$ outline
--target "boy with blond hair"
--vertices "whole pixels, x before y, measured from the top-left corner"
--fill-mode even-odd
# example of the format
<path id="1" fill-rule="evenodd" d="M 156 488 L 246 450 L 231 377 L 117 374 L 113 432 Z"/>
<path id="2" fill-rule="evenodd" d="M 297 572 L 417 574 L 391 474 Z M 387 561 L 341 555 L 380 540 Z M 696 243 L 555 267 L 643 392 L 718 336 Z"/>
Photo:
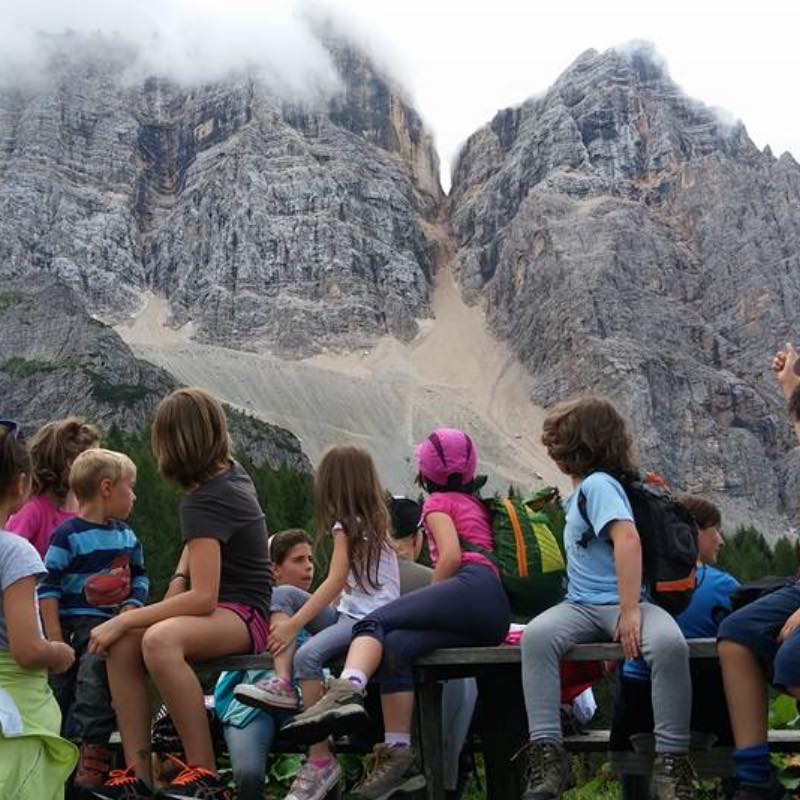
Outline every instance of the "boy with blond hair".
<path id="1" fill-rule="evenodd" d="M 74 782 L 79 788 L 101 785 L 109 768 L 108 738 L 115 726 L 104 660 L 87 651 L 91 629 L 116 614 L 145 604 L 149 586 L 140 542 L 125 521 L 131 512 L 135 498 L 136 466 L 127 455 L 98 448 L 85 451 L 76 458 L 70 470 L 69 483 L 78 503 L 78 516 L 63 523 L 55 531 L 45 559 L 48 575 L 39 588 L 41 611 L 48 640 L 69 643 L 76 651 L 76 660 L 72 670 L 52 678 L 52 685 L 64 717 L 64 733 L 80 743 L 81 756 Z"/>

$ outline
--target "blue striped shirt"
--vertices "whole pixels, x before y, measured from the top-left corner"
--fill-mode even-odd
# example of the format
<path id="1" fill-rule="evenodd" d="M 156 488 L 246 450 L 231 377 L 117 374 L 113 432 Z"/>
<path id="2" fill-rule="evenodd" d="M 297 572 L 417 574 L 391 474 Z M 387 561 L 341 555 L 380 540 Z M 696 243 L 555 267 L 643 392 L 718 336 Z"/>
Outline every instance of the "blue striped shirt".
<path id="1" fill-rule="evenodd" d="M 39 599 L 54 598 L 59 600 L 59 616 L 97 616 L 109 618 L 114 615 L 119 605 L 144 605 L 147 599 L 149 580 L 145 571 L 142 546 L 131 528 L 121 521 L 99 524 L 78 517 L 67 521 L 56 529 L 45 558 L 45 563 L 48 573 L 38 590 Z"/>

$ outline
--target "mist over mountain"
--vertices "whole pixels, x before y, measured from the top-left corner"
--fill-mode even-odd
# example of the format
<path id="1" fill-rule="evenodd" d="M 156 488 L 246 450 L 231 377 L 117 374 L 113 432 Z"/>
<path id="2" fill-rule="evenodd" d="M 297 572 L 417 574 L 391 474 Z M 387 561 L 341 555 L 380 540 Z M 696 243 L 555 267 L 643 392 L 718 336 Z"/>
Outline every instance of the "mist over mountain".
<path id="1" fill-rule="evenodd" d="M 603 391 L 631 416 L 644 463 L 657 468 L 677 487 L 719 499 L 732 521 L 761 521 L 765 532 L 781 533 L 796 514 L 800 463 L 768 364 L 775 347 L 793 336 L 800 291 L 800 169 L 791 157 L 758 151 L 742 126 L 684 95 L 648 47 L 583 53 L 545 94 L 503 111 L 464 143 L 448 199 L 441 192 L 432 138 L 401 88 L 359 48 L 323 31 L 318 39 L 335 74 L 325 90 L 311 96 L 287 96 L 259 72 L 241 72 L 197 85 L 157 74 L 132 78 L 130 52 L 105 46 L 50 58 L 48 81 L 0 88 L 0 276 L 33 283 L 53 276 L 71 286 L 92 313 L 117 327 L 139 353 L 270 419 L 293 428 L 314 457 L 332 440 L 354 438 L 379 451 L 392 484 L 405 481 L 410 444 L 431 425 L 459 420 L 480 430 L 492 463 L 506 480 L 530 481 L 545 468 L 536 433 L 543 407 L 576 391 Z M 461 311 L 450 273 L 475 313 Z M 244 361 L 235 354 L 243 349 L 266 361 Z"/>

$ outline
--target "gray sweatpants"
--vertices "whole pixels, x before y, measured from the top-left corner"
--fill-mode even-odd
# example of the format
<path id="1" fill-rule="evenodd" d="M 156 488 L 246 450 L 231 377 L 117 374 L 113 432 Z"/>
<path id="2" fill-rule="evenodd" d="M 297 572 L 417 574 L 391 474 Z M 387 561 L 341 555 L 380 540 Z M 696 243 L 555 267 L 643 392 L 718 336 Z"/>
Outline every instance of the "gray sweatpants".
<path id="1" fill-rule="evenodd" d="M 575 644 L 613 640 L 620 613 L 620 605 L 583 605 L 566 601 L 547 610 L 532 620 L 526 627 L 521 645 L 523 686 L 531 740 L 561 743 L 559 663 L 563 654 Z M 641 654 L 651 670 L 656 751 L 662 753 L 684 753 L 688 751 L 691 707 L 691 685 L 687 642 L 675 621 L 664 609 L 644 601 L 641 605 L 642 627 Z"/>
<path id="2" fill-rule="evenodd" d="M 323 667 L 348 650 L 352 637 L 352 629 L 358 620 L 340 613 L 333 606 L 328 606 L 305 626 L 305 630 L 312 635 L 295 652 L 293 663 L 295 677 L 299 680 L 324 680 Z M 308 600 L 311 596 L 308 592 L 290 585 L 275 587 L 272 594 L 270 611 L 274 613 L 279 612 L 292 617 Z"/>

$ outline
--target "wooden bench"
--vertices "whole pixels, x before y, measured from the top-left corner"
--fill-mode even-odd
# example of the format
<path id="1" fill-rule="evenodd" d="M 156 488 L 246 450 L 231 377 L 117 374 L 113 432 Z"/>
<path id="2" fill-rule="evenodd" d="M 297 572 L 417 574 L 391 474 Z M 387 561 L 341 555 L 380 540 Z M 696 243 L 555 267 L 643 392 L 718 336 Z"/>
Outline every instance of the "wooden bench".
<path id="1" fill-rule="evenodd" d="M 486 771 L 487 793 L 488 800 L 507 800 L 521 796 L 521 770 L 512 767 L 512 757 L 527 739 L 527 725 L 521 685 L 521 655 L 520 646 L 442 648 L 418 660 L 416 664 L 417 704 L 422 765 L 427 781 L 428 800 L 441 800 L 444 796 L 442 709 L 442 680 L 461 677 L 476 677 L 479 691 L 479 717 L 477 721 L 481 733 Z M 621 646 L 615 643 L 576 644 L 565 656 L 566 661 L 613 661 L 622 659 Z M 231 657 L 202 664 L 203 669 L 222 670 L 266 669 L 272 665 L 270 655 L 263 654 Z M 732 754 L 729 748 L 715 748 L 697 756 L 698 765 L 703 773 L 723 775 L 731 770 Z M 608 731 L 593 731 L 583 736 L 570 737 L 564 742 L 573 752 L 605 752 L 608 744 Z M 800 733 L 789 731 L 771 731 L 770 746 L 779 751 L 796 751 L 800 742 Z M 717 658 L 716 639 L 689 639 L 690 658 Z"/>

